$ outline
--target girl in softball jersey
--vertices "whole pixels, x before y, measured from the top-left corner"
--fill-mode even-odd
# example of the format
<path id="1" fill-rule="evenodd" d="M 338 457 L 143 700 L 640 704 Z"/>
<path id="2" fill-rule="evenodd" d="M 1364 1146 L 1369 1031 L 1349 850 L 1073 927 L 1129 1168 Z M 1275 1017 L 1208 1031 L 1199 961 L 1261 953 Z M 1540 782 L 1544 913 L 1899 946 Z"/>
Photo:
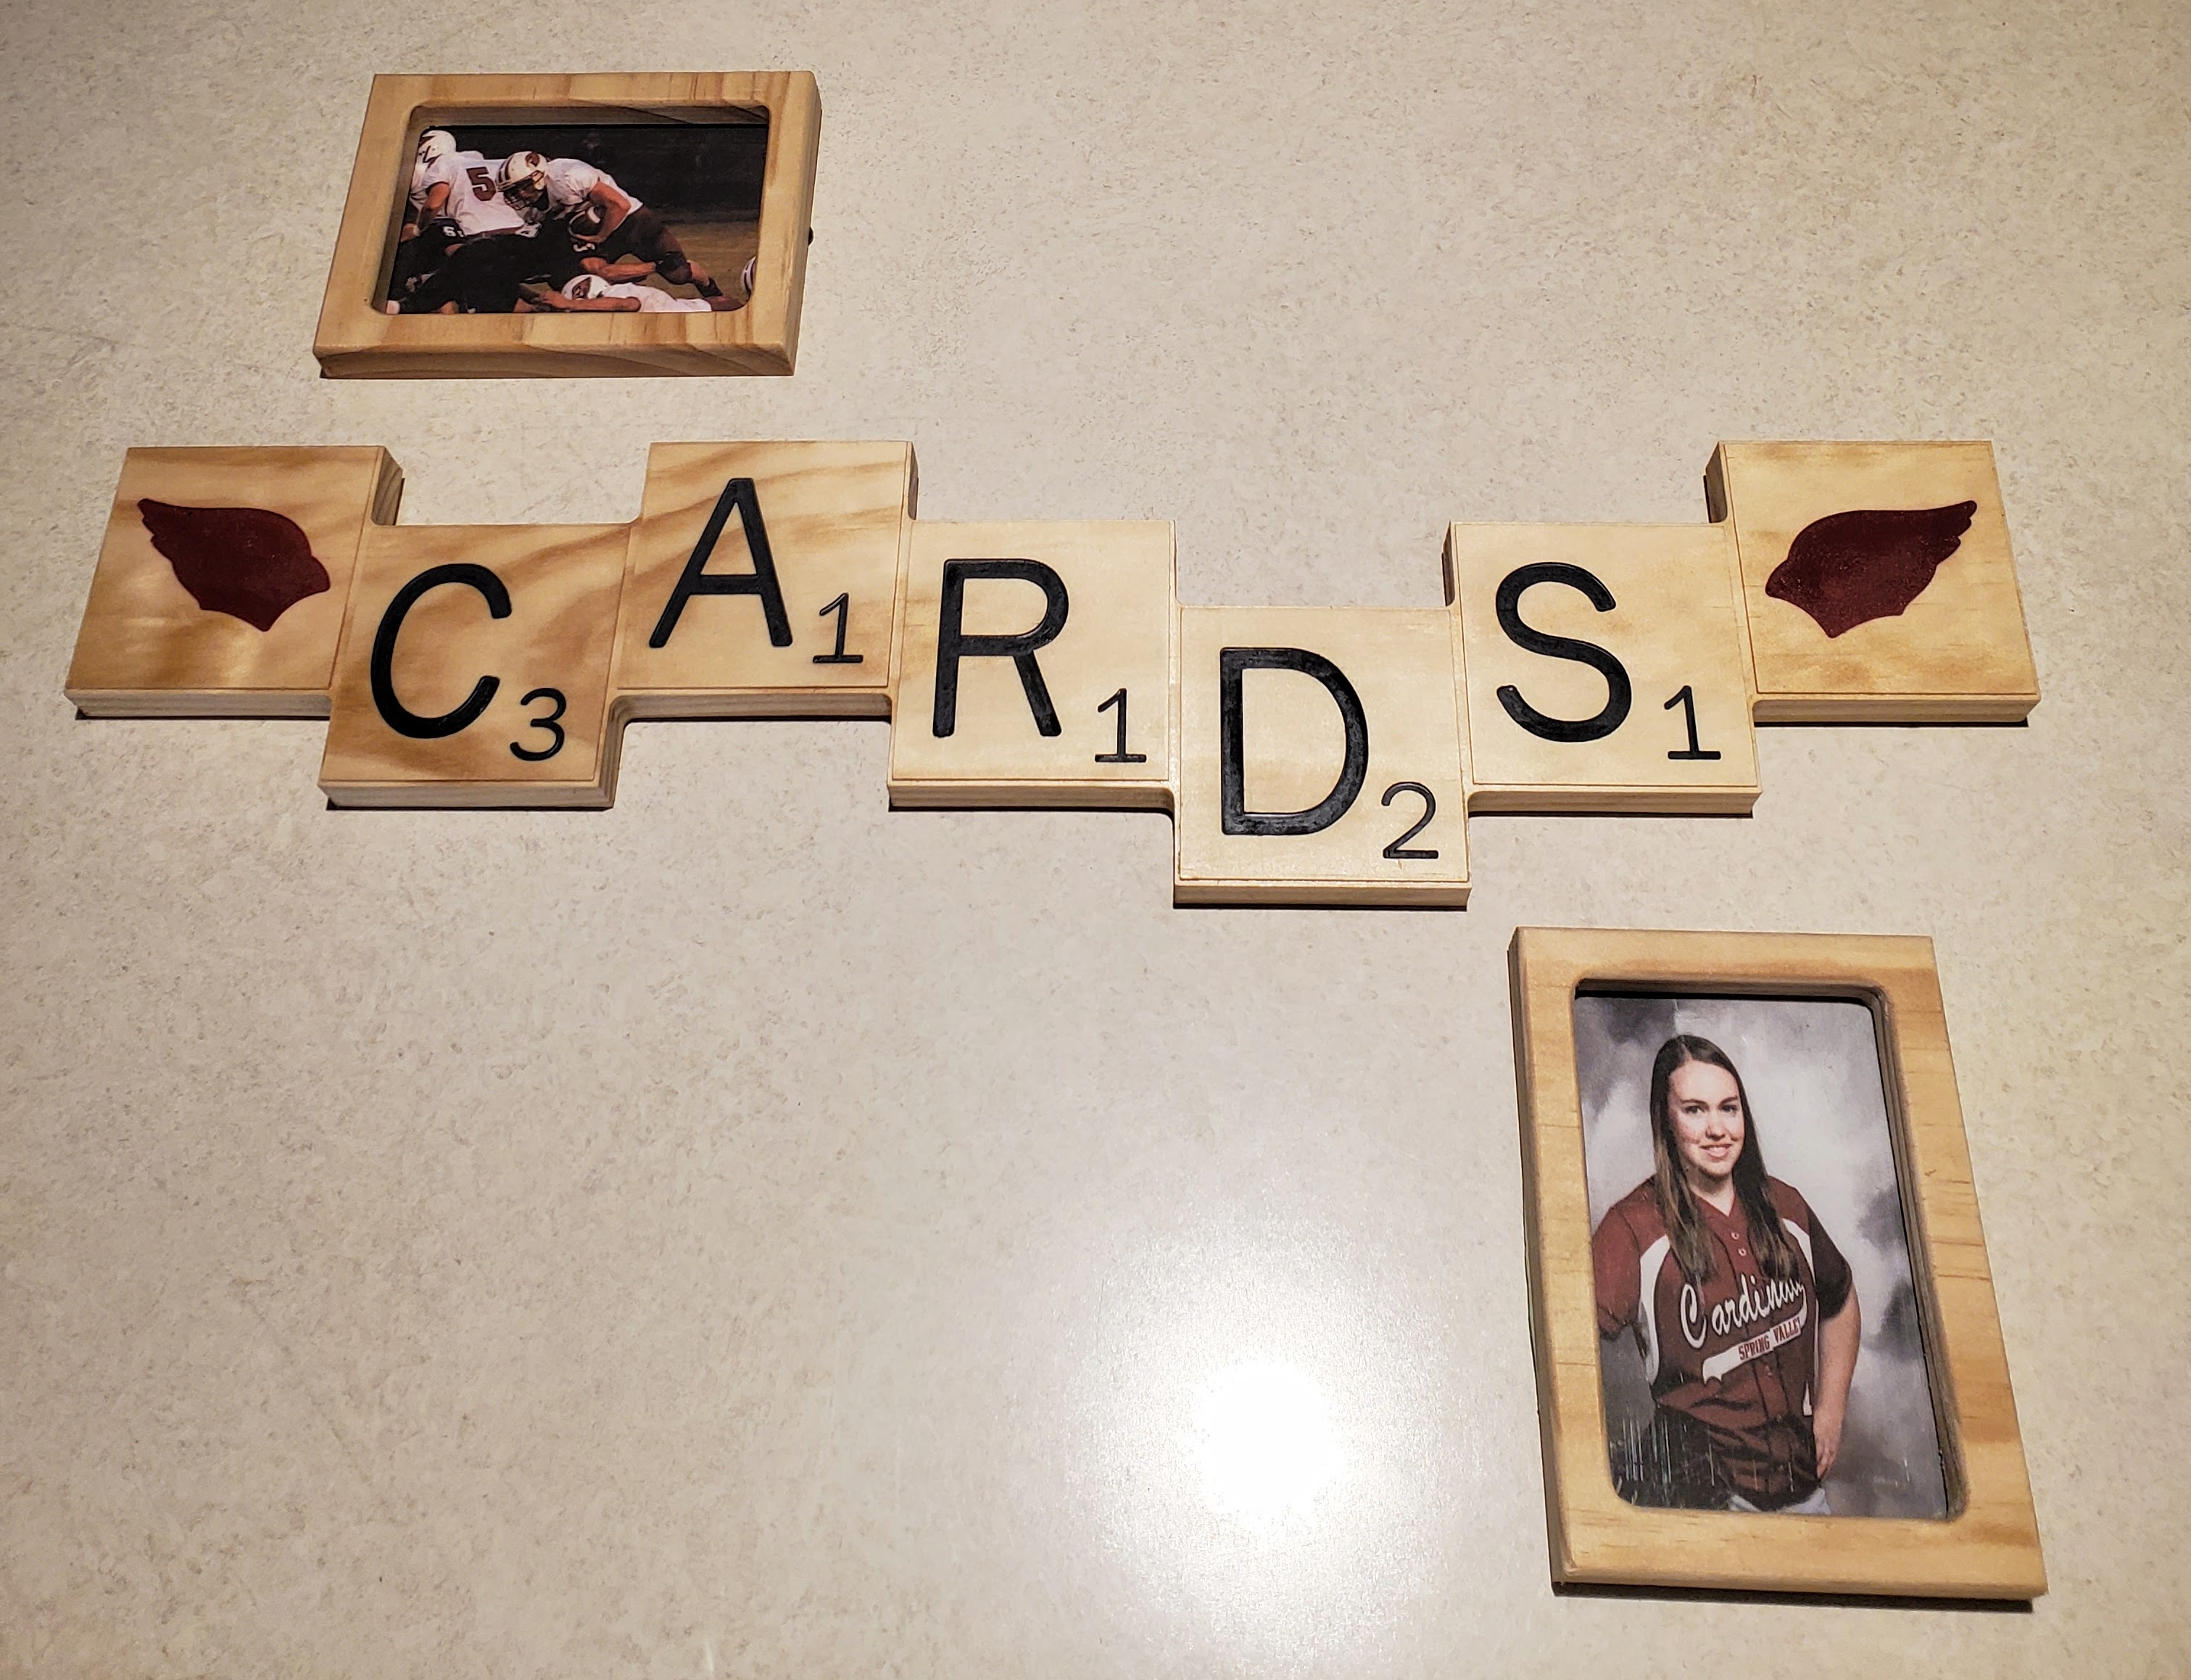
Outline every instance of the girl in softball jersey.
<path id="1" fill-rule="evenodd" d="M 1685 1034 L 1668 1039 L 1654 1062 L 1650 1094 L 1655 1172 L 1608 1210 L 1592 1241 L 1600 1335 L 1634 1335 L 1656 1405 L 1642 1455 L 1648 1466 L 1640 1485 L 1622 1489 L 1636 1502 L 1813 1514 L 1829 1512 L 1823 1483 L 1837 1457 L 1860 1335 L 1860 1312 L 1847 1262 L 1799 1192 L 1767 1175 L 1745 1091 L 1731 1060 L 1710 1041 Z"/>

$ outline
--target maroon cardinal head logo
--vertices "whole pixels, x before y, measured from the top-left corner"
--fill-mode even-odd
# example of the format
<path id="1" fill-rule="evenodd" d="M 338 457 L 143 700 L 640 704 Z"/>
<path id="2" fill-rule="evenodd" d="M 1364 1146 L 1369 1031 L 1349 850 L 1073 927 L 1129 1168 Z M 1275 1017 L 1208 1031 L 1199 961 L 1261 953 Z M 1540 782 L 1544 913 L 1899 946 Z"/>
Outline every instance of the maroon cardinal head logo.
<path id="1" fill-rule="evenodd" d="M 137 508 L 156 551 L 169 561 L 177 579 L 204 610 L 227 613 L 266 632 L 294 603 L 331 589 L 329 574 L 310 550 L 307 534 L 293 521 L 276 511 L 251 508 L 196 508 L 140 498 Z"/>
<path id="2" fill-rule="evenodd" d="M 1767 582 L 1766 593 L 1804 610 L 1830 638 L 1876 618 L 1899 615 L 1930 585 L 1939 566 L 1955 553 L 1976 511 L 1976 502 L 1967 502 L 1928 510 L 1846 511 L 1819 519 L 1802 529 Z"/>

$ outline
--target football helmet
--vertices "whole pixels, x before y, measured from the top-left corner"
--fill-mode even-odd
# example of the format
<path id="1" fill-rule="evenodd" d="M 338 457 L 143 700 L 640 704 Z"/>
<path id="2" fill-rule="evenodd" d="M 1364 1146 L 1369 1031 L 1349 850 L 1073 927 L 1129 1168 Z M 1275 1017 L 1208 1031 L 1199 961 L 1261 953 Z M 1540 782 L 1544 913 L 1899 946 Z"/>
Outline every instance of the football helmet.
<path id="1" fill-rule="evenodd" d="M 458 149 L 454 136 L 448 131 L 436 128 L 426 130 L 420 136 L 417 150 L 418 162 L 423 165 L 430 165 L 452 153 Z"/>
<path id="2" fill-rule="evenodd" d="M 546 193 L 545 159 L 538 151 L 523 151 L 512 153 L 500 166 L 500 185 L 504 197 L 523 208 L 538 202 Z"/>
<path id="3" fill-rule="evenodd" d="M 599 276 L 589 274 L 582 274 L 567 282 L 562 288 L 563 296 L 573 299 L 591 299 L 608 295 L 608 283 Z"/>

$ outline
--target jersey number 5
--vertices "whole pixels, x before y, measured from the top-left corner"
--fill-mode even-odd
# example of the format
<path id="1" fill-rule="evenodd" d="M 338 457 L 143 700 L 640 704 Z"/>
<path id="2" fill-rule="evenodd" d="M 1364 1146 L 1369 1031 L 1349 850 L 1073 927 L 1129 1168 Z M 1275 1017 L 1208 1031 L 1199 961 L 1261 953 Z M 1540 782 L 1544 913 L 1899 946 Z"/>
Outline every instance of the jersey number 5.
<path id="1" fill-rule="evenodd" d="M 466 174 L 471 184 L 476 198 L 483 202 L 491 200 L 495 196 L 497 189 L 495 181 L 491 173 L 484 167 L 474 166 L 467 168 Z"/>

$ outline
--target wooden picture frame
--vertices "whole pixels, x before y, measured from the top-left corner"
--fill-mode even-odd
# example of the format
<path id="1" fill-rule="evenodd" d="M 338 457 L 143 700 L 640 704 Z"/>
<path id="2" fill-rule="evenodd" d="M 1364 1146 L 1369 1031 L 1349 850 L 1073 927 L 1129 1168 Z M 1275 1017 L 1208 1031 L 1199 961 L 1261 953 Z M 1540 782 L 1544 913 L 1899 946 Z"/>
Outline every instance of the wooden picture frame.
<path id="1" fill-rule="evenodd" d="M 1704 1589 L 2030 1600 L 2046 1590 L 2040 1545 L 1975 1194 L 1931 943 L 1920 937 L 1519 928 L 1509 950 L 1523 1169 L 1529 1284 L 1551 1571 L 1555 1581 Z M 1648 1507 L 1622 1497 L 1609 1461 L 1575 999 L 1596 993 L 1685 999 L 1840 999 L 1864 1004 L 1871 1013 L 1939 1454 L 1945 1516 L 1932 1519 Z"/>
<path id="2" fill-rule="evenodd" d="M 811 224 L 820 119 L 819 90 L 810 71 L 676 74 L 375 76 L 313 349 L 325 378 L 603 377 L 709 374 L 788 375 L 794 367 Z M 751 124 L 764 120 L 769 125 L 751 299 L 743 308 L 722 313 L 389 315 L 382 307 L 419 134 L 428 128 L 481 124 Z"/>

